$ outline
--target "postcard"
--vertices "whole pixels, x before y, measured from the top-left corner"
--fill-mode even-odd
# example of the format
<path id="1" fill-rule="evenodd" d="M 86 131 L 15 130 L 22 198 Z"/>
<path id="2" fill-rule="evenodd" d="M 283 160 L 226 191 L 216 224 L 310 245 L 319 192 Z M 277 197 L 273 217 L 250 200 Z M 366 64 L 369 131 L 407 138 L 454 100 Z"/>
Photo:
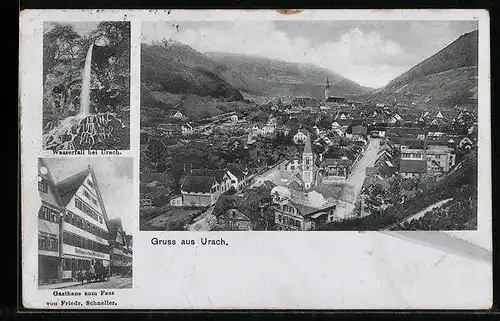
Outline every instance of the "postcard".
<path id="1" fill-rule="evenodd" d="M 26 10 L 20 13 L 20 91 L 22 182 L 22 304 L 25 309 L 160 309 L 488 309 L 492 303 L 490 76 L 489 13 L 484 10 L 294 10 L 107 10 Z"/>

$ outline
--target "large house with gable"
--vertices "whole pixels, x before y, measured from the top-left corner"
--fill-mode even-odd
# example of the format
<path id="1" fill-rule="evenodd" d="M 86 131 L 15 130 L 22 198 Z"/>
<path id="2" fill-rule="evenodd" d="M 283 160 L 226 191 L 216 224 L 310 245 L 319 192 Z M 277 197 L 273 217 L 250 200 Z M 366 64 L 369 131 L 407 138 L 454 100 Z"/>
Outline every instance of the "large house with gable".
<path id="1" fill-rule="evenodd" d="M 222 193 L 226 192 L 231 186 L 231 179 L 226 171 L 217 170 L 195 169 L 188 172 L 182 181 L 181 188 L 182 202 L 184 206 L 193 206 L 202 207 L 214 205 Z"/>
<path id="2" fill-rule="evenodd" d="M 132 266 L 132 235 L 127 235 L 123 229 L 121 219 L 117 218 L 118 219 L 112 219 L 108 222 L 110 233 L 110 271 L 112 275 L 119 274 L 124 275 L 131 272 Z"/>
<path id="3" fill-rule="evenodd" d="M 79 271 L 91 270 L 96 263 L 100 263 L 105 268 L 111 268 L 111 254 L 109 222 L 108 216 L 100 189 L 98 179 L 93 169 L 90 165 L 84 170 L 79 172 L 56 183 L 52 177 L 49 169 L 44 160 L 40 158 L 38 166 L 38 188 L 42 203 L 39 213 L 39 225 L 38 229 L 39 247 L 39 284 L 57 283 L 69 280 L 75 280 Z M 131 263 L 131 248 L 129 253 Z"/>
<path id="4" fill-rule="evenodd" d="M 55 282 L 61 282 L 62 278 L 62 250 L 60 242 L 62 231 L 62 222 L 65 210 L 62 200 L 57 192 L 56 186 L 48 168 L 42 159 L 39 159 L 38 166 L 38 189 L 41 200 L 41 206 L 38 213 L 38 280 L 39 284 Z"/>
<path id="5" fill-rule="evenodd" d="M 62 229 L 62 247 L 63 269 L 63 279 L 69 279 L 74 278 L 78 270 L 86 270 L 97 261 L 100 261 L 105 268 L 110 266 L 108 218 L 104 203 L 95 173 L 90 166 L 86 169 L 57 183 L 56 187 L 65 207 L 64 223 Z"/>

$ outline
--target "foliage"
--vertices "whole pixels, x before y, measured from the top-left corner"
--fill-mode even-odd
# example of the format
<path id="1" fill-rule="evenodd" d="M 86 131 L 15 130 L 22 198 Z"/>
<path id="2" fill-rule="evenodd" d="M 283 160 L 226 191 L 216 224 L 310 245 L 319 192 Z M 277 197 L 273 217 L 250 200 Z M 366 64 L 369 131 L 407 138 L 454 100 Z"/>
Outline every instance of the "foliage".
<path id="1" fill-rule="evenodd" d="M 121 114 L 126 111 L 122 116 L 128 121 L 130 76 L 130 26 L 128 22 L 102 22 L 86 36 L 82 36 L 76 32 L 73 25 L 56 23 L 45 29 L 43 37 L 43 107 L 45 120 L 60 120 L 77 114 L 79 109 L 79 98 L 81 90 L 82 73 L 89 45 L 94 42 L 91 87 L 91 101 L 97 112 L 112 112 Z"/>
<path id="2" fill-rule="evenodd" d="M 477 201 L 477 155 L 475 151 L 472 151 L 463 162 L 459 164 L 449 173 L 437 179 L 430 177 L 424 177 L 415 181 L 414 183 L 417 189 L 414 197 L 409 199 L 402 204 L 395 205 L 382 212 L 373 212 L 370 216 L 328 224 L 324 229 L 335 230 L 349 230 L 353 229 L 364 230 L 378 230 L 401 221 L 405 218 L 422 210 L 431 205 L 448 198 L 453 198 L 452 204 L 457 202 L 460 203 L 460 199 L 465 198 L 472 204 Z M 472 205 L 471 209 L 464 212 L 465 218 L 461 218 L 461 223 L 457 229 L 467 229 L 476 219 Z"/>

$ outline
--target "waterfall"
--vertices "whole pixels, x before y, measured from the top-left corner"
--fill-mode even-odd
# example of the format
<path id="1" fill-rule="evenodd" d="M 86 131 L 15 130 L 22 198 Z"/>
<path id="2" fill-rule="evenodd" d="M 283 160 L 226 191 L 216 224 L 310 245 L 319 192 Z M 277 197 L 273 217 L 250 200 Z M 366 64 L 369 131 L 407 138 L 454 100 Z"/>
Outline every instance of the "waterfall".
<path id="1" fill-rule="evenodd" d="M 80 108 L 79 113 L 82 117 L 91 114 L 90 101 L 90 93 L 91 77 L 92 57 L 92 53 L 94 44 L 92 43 L 89 48 L 86 56 L 84 70 L 83 69 L 82 80 L 81 92 L 80 99 Z"/>

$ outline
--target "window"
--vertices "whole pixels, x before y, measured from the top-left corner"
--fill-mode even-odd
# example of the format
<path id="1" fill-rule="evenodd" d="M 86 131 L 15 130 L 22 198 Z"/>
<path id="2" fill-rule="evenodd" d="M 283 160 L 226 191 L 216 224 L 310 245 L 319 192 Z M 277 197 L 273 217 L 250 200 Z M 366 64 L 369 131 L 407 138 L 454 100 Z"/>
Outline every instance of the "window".
<path id="1" fill-rule="evenodd" d="M 87 184 L 93 188 L 94 187 L 91 179 L 88 179 L 87 182 Z"/>
<path id="2" fill-rule="evenodd" d="M 91 199 L 91 197 L 89 193 L 87 192 L 89 191 L 84 190 L 83 192 L 84 196 L 88 198 L 89 199 Z"/>
<path id="3" fill-rule="evenodd" d="M 94 198 L 92 198 L 92 202 L 96 205 L 98 205 L 98 201 Z"/>
<path id="4" fill-rule="evenodd" d="M 75 207 L 76 207 L 97 221 L 98 220 L 98 216 L 96 212 L 93 210 L 91 208 L 78 198 L 75 198 Z M 87 191 L 84 191 L 84 195 L 85 193 Z"/>
<path id="5" fill-rule="evenodd" d="M 43 192 L 46 193 L 47 193 L 48 189 L 48 185 L 46 180 L 45 179 L 40 177 L 41 179 L 42 180 L 38 181 L 38 190 Z"/>
<path id="6" fill-rule="evenodd" d="M 38 242 L 39 250 L 57 252 L 59 251 L 59 247 L 58 238 L 56 237 L 47 235 L 39 234 L 38 237 Z"/>
<path id="7" fill-rule="evenodd" d="M 54 212 L 57 216 L 57 212 L 52 210 L 51 209 L 47 207 L 42 205 L 39 212 L 39 218 L 51 222 L 57 222 L 55 218 L 54 217 Z"/>

